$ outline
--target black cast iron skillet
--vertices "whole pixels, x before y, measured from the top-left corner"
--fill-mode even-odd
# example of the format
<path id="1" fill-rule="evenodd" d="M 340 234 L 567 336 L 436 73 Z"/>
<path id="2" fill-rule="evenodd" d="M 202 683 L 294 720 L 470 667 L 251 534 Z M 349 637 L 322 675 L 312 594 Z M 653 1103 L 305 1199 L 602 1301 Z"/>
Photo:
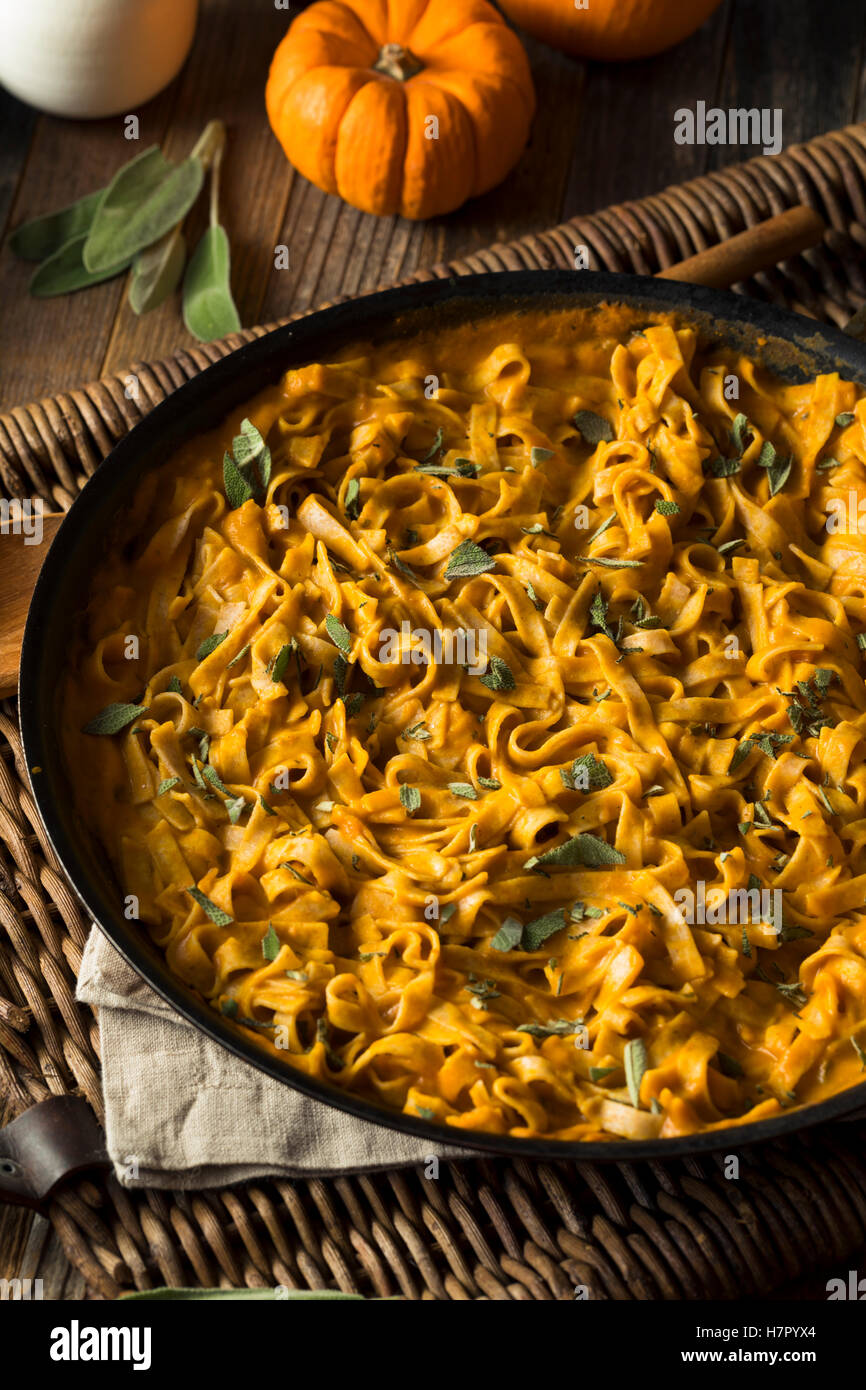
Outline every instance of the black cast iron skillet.
<path id="1" fill-rule="evenodd" d="M 386 291 L 321 311 L 249 343 L 201 373 L 160 404 L 118 444 L 77 498 L 47 555 L 30 607 L 20 666 L 20 718 L 25 755 L 36 805 L 50 840 L 85 909 L 129 963 L 193 1025 L 238 1056 L 295 1089 L 363 1119 L 435 1142 L 521 1156 L 602 1160 L 671 1157 L 739 1147 L 848 1115 L 866 1105 L 866 1081 L 822 1102 L 761 1122 L 670 1140 L 568 1143 L 539 1139 L 528 1141 L 443 1127 L 393 1111 L 306 1076 L 262 1050 L 253 1035 L 214 1012 L 201 998 L 171 975 L 143 928 L 120 915 L 121 896 L 102 853 L 79 822 L 62 765 L 57 728 L 58 688 L 70 632 L 86 602 L 91 573 L 103 553 L 113 520 L 131 497 L 141 477 L 193 437 L 216 427 L 229 411 L 276 382 L 287 367 L 331 359 L 342 346 L 479 320 L 506 310 L 592 306 L 602 302 L 624 303 L 641 311 L 672 311 L 699 330 L 703 340 L 740 348 L 789 381 L 836 370 L 866 386 L 866 347 L 836 330 L 763 303 L 696 286 L 648 278 L 559 270 L 498 273 L 435 281 Z"/>

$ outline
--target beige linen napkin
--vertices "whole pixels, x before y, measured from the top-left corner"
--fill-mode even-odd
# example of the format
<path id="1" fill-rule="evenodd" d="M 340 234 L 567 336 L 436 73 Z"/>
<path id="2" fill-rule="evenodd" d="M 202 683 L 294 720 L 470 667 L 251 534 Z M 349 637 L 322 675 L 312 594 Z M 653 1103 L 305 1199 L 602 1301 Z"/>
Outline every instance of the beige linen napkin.
<path id="1" fill-rule="evenodd" d="M 126 1186 L 185 1188 L 220 1186 L 262 1176 L 311 1176 L 411 1166 L 431 1158 L 459 1158 L 461 1150 L 433 1144 L 360 1120 L 309 1098 L 270 1078 L 203 1035 L 184 1020 L 147 985 L 94 926 L 84 951 L 76 997 L 98 1008 L 108 1151 L 119 1180 Z"/>

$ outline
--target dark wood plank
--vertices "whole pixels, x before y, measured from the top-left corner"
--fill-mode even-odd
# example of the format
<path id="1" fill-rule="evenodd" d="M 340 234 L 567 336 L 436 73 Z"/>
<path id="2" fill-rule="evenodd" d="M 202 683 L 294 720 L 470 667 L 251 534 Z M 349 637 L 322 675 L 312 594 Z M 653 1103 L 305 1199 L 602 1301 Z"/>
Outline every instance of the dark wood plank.
<path id="1" fill-rule="evenodd" d="M 264 88 L 271 57 L 286 28 L 286 11 L 276 10 L 271 0 L 249 0 L 241 7 L 232 0 L 210 0 L 189 58 L 180 77 L 170 131 L 163 145 L 168 157 L 180 158 L 187 154 L 209 119 L 222 118 L 228 127 L 227 149 L 220 182 L 221 219 L 229 232 L 232 249 L 232 287 L 242 322 L 249 326 L 261 321 L 263 297 L 274 265 L 274 247 L 279 242 L 292 173 L 269 126 L 264 104 Z M 100 370 L 119 370 L 134 361 L 150 360 L 196 342 L 183 326 L 179 292 L 158 309 L 138 319 L 130 308 L 123 293 Z M 188 219 L 187 239 L 191 250 L 205 225 L 205 196 Z"/>
<path id="2" fill-rule="evenodd" d="M 767 4 L 765 0 L 734 0 L 729 40 L 717 102 L 721 108 L 781 108 L 784 146 L 813 138 L 828 130 L 848 124 L 854 117 L 863 62 L 864 7 L 846 0 L 786 0 L 785 5 Z M 707 168 L 717 168 L 761 153 L 759 149 L 708 145 Z"/>
<path id="3" fill-rule="evenodd" d="M 587 72 L 580 127 L 573 131 L 572 157 L 562 215 L 567 218 L 650 194 L 670 184 L 693 178 L 705 171 L 705 149 L 675 144 L 673 111 L 702 99 L 713 103 L 725 49 L 730 10 L 726 3 L 696 33 L 675 48 L 649 59 L 623 64 L 590 64 Z"/>

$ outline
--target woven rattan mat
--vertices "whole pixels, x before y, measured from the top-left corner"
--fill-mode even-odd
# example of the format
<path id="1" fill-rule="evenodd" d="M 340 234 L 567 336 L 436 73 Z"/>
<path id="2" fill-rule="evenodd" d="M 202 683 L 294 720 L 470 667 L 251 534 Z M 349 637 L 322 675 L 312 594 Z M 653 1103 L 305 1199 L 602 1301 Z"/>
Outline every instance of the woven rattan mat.
<path id="1" fill-rule="evenodd" d="M 682 1299 L 759 1297 L 853 1254 L 866 1241 L 866 1122 L 827 1126 L 785 1142 L 742 1150 L 737 1180 L 727 1177 L 723 1159 L 604 1166 L 483 1159 L 441 1165 L 437 1179 L 410 1171 L 326 1180 L 278 1181 L 197 1193 L 124 1191 L 112 1176 L 70 1180 L 57 1190 L 47 1212 L 67 1253 L 96 1297 L 157 1285 L 287 1285 L 416 1298 L 570 1299 L 577 1284 L 599 1299 Z M 822 246 L 736 288 L 841 325 L 866 301 L 866 124 L 834 132 L 772 158 L 761 158 L 416 275 L 418 280 L 496 270 L 573 265 L 576 245 L 588 246 L 592 268 L 650 274 L 797 203 L 812 204 L 830 228 Z M 74 1001 L 75 978 L 88 925 L 40 828 L 24 776 L 13 701 L 0 706 L 0 1092 L 10 1117 L 53 1095 L 81 1094 L 100 1115 L 98 1032 L 90 1011 Z M 229 350 L 267 330 L 258 328 L 18 409 L 0 417 L 0 478 L 9 497 L 40 496 L 66 507 L 115 442 L 164 396 Z"/>

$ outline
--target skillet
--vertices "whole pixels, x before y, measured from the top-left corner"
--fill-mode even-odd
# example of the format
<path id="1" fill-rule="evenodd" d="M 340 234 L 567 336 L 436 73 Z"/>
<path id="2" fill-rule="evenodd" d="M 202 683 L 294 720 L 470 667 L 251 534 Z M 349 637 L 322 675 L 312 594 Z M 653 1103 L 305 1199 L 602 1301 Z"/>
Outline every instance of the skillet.
<path id="1" fill-rule="evenodd" d="M 835 370 L 866 387 L 866 346 L 834 329 L 760 301 L 680 282 L 586 271 L 550 270 L 507 272 L 438 280 L 392 289 L 324 309 L 248 343 L 196 376 L 156 407 L 115 447 L 76 499 L 47 554 L 30 606 L 20 664 L 19 705 L 23 746 L 33 797 L 50 843 L 86 911 L 131 966 L 190 1023 L 243 1060 L 310 1097 L 360 1118 L 439 1143 L 523 1157 L 618 1161 L 696 1155 L 790 1135 L 809 1126 L 846 1117 L 866 1108 L 866 1080 L 824 1101 L 759 1122 L 668 1140 L 567 1142 L 458 1131 L 394 1111 L 303 1074 L 265 1052 L 250 1033 L 212 1010 L 196 993 L 173 976 L 141 925 L 124 919 L 117 908 L 121 896 L 103 854 L 76 817 L 61 757 L 57 727 L 58 680 L 69 636 L 86 601 L 93 566 L 103 552 L 114 521 L 145 474 L 190 439 L 217 426 L 228 412 L 275 382 L 289 367 L 331 359 L 340 348 L 359 342 L 376 342 L 527 309 L 588 308 L 604 302 L 628 305 L 639 312 L 674 312 L 680 321 L 697 329 L 703 342 L 723 344 L 742 350 L 784 379 L 795 381 Z"/>

